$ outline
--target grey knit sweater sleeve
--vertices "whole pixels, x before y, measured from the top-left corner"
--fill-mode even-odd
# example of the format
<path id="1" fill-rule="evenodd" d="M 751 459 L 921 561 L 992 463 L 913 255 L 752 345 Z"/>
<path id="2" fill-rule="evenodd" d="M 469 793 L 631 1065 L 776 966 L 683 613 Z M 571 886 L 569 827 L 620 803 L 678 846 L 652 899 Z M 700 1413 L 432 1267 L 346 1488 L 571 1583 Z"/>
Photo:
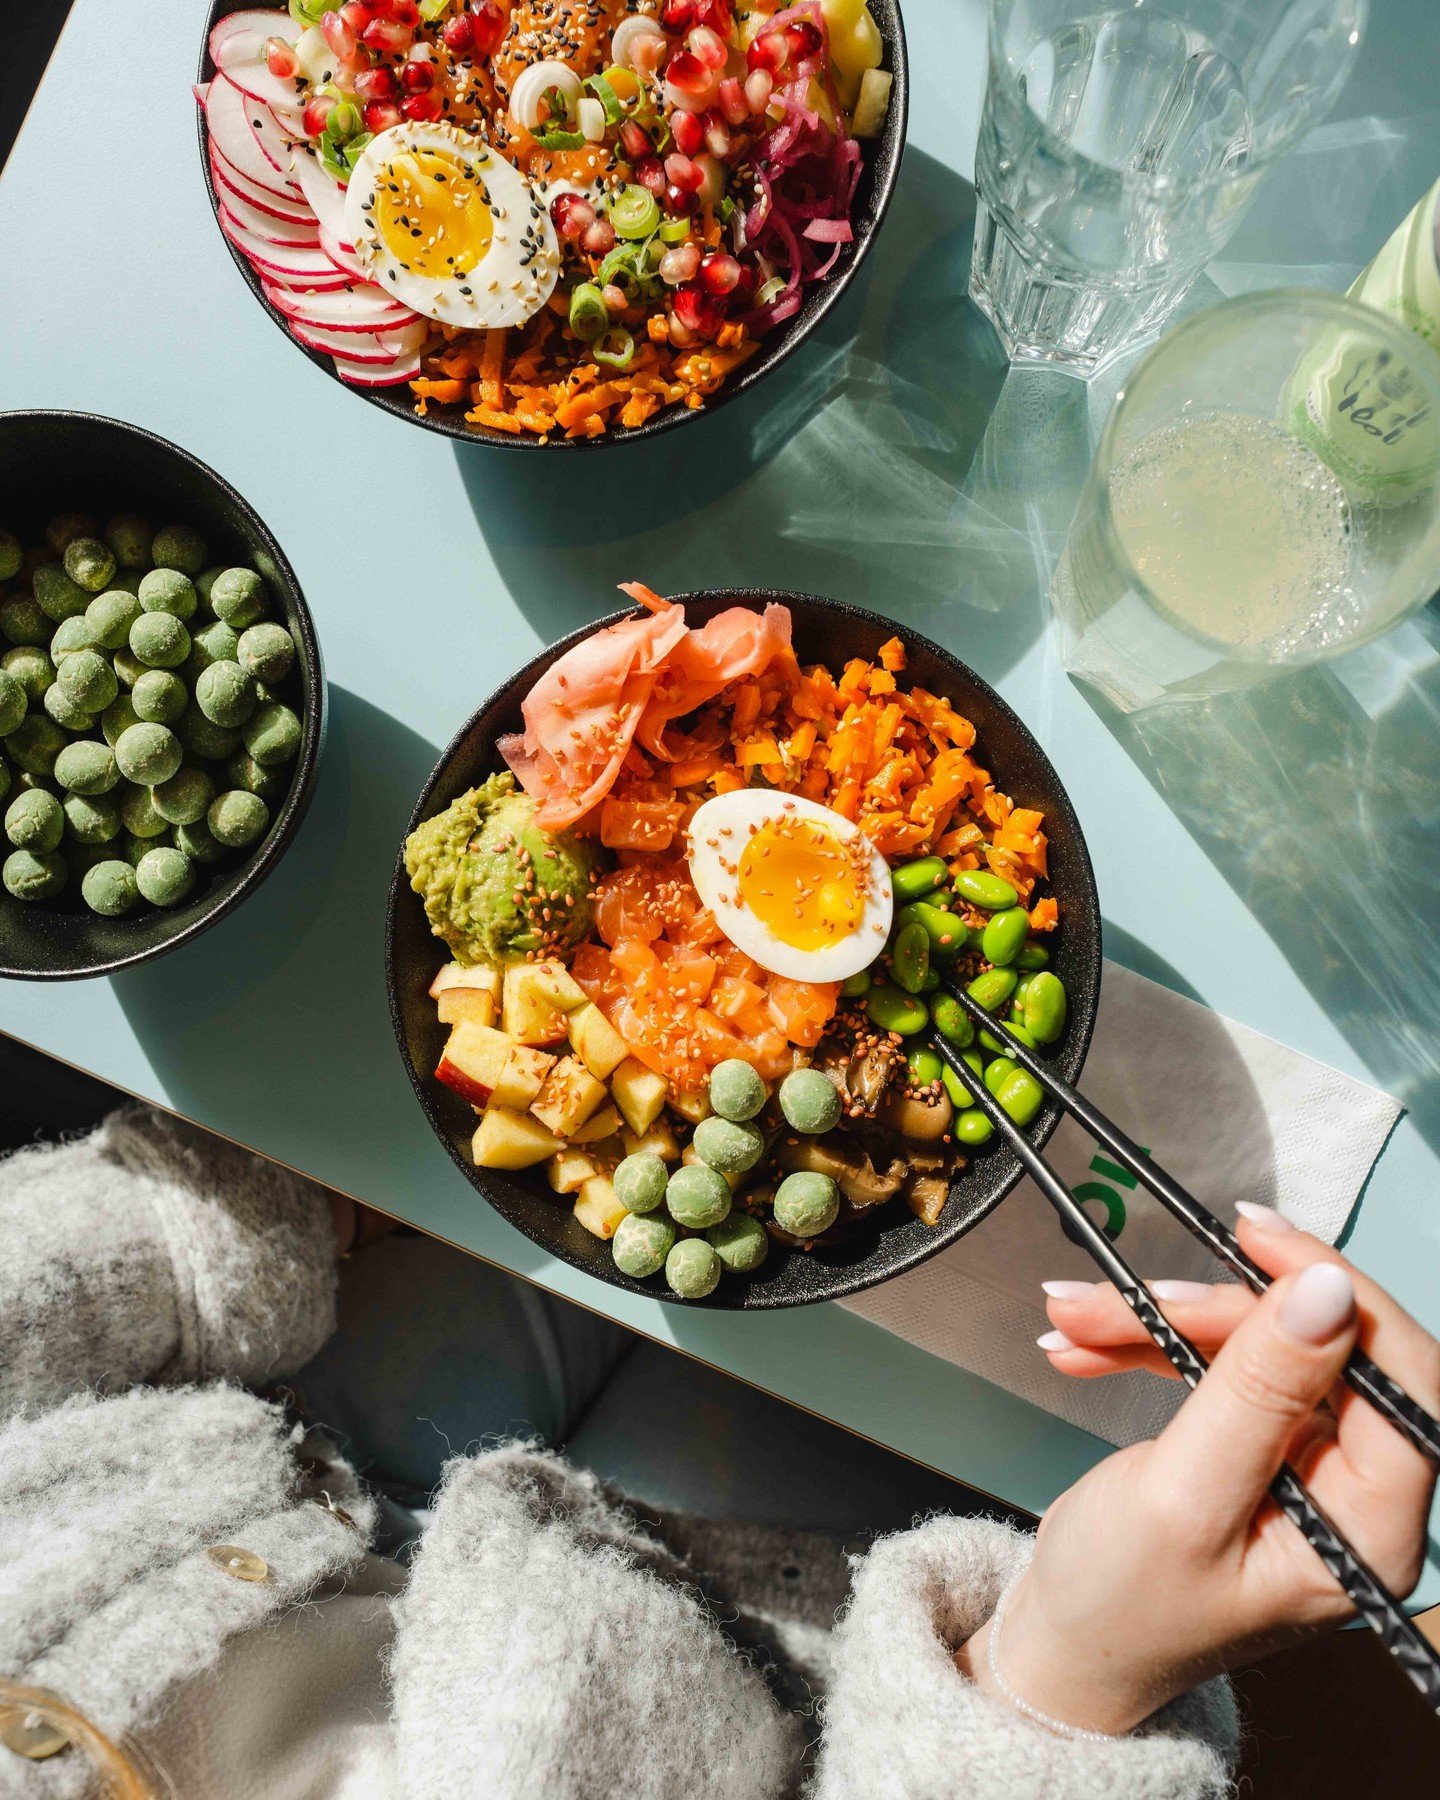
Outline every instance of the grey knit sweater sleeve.
<path id="1" fill-rule="evenodd" d="M 222 1377 L 258 1384 L 298 1368 L 315 1353 L 334 1328 L 334 1256 L 328 1204 L 322 1189 L 275 1165 L 147 1106 L 113 1113 L 98 1130 L 79 1142 L 25 1149 L 0 1162 L 0 1417 L 21 1404 L 46 1407 L 86 1389 L 117 1392 L 139 1381 L 175 1383 Z"/>

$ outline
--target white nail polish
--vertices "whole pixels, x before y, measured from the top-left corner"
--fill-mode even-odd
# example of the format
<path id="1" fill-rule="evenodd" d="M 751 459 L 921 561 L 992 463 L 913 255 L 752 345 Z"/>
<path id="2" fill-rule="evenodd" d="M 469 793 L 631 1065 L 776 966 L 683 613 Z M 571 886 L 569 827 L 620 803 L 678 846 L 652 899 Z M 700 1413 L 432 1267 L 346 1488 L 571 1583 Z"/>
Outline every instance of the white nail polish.
<path id="1" fill-rule="evenodd" d="M 1078 1300 L 1090 1298 L 1095 1291 L 1096 1284 L 1075 1280 L 1048 1280 L 1041 1283 L 1042 1289 L 1048 1297 L 1059 1300 Z"/>
<path id="2" fill-rule="evenodd" d="M 1077 1347 L 1063 1331 L 1051 1330 L 1036 1338 L 1037 1346 L 1047 1353 L 1066 1351 Z"/>
<path id="3" fill-rule="evenodd" d="M 1303 1342 L 1318 1346 L 1329 1342 L 1351 1321 L 1355 1308 L 1353 1279 L 1345 1268 L 1333 1263 L 1316 1263 L 1304 1270 L 1284 1298 L 1279 1313 L 1279 1324 L 1287 1334 Z"/>
<path id="4" fill-rule="evenodd" d="M 1275 1209 L 1249 1202 L 1241 1201 L 1236 1203 L 1236 1210 L 1239 1215 L 1258 1229 L 1278 1234 L 1291 1232 L 1296 1228 Z"/>
<path id="5" fill-rule="evenodd" d="M 1150 1282 L 1151 1291 L 1159 1300 L 1177 1303 L 1203 1304 L 1212 1297 L 1214 1290 L 1210 1284 L 1181 1279 L 1162 1279 Z"/>

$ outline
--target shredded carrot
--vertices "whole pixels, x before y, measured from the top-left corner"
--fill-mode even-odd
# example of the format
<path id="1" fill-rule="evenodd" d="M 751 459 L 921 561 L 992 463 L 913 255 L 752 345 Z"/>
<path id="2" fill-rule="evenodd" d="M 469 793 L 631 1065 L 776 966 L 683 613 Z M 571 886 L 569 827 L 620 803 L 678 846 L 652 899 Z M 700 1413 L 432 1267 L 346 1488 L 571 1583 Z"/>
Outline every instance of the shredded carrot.
<path id="1" fill-rule="evenodd" d="M 504 394 L 502 382 L 504 348 L 507 334 L 506 329 L 487 329 L 481 369 L 481 400 L 487 408 L 497 411 L 504 409 Z"/>

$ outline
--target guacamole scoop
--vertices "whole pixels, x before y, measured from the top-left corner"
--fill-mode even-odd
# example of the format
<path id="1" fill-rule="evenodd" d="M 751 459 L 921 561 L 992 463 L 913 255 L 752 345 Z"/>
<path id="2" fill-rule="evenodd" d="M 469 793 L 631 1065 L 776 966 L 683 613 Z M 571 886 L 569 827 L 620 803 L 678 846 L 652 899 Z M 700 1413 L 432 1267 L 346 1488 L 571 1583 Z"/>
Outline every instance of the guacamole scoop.
<path id="1" fill-rule="evenodd" d="M 591 847 L 570 832 L 549 833 L 535 823 L 535 804 L 508 773 L 499 773 L 458 797 L 446 810 L 418 827 L 405 842 L 404 862 L 413 890 L 422 897 L 431 929 L 464 965 L 495 962 L 537 951 L 562 952 L 580 943 L 591 927 L 594 912 L 589 898 L 597 863 Z"/>

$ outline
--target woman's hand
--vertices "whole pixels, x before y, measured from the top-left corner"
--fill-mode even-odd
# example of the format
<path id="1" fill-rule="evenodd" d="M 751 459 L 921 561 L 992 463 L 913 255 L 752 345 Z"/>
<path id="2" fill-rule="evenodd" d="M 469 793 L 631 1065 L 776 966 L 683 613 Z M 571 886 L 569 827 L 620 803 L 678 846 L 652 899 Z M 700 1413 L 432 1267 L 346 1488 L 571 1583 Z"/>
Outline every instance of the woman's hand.
<path id="1" fill-rule="evenodd" d="M 1322 1563 L 1265 1493 L 1283 1461 L 1289 1461 L 1322 1509 L 1389 1589 L 1403 1597 L 1418 1581 L 1436 1468 L 1336 1378 L 1357 1341 L 1427 1409 L 1440 1412 L 1440 1344 L 1335 1251 L 1264 1208 L 1251 1207 L 1238 1226 L 1243 1249 L 1276 1279 L 1258 1300 L 1243 1287 L 1151 1282 L 1166 1315 L 1212 1362 L 1207 1376 L 1156 1440 L 1123 1450 L 1096 1467 L 1053 1505 L 1040 1525 L 1035 1556 L 1007 1603 L 998 1660 L 1007 1685 L 1029 1704 L 1069 1725 L 1122 1733 L 1194 1683 L 1350 1616 L 1353 1609 Z M 1047 1282 L 1052 1330 L 1039 1340 L 1057 1370 L 1083 1378 L 1142 1368 L 1171 1376 L 1172 1369 L 1111 1285 Z M 983 1687 L 989 1687 L 988 1625 L 960 1651 L 956 1662 Z"/>

